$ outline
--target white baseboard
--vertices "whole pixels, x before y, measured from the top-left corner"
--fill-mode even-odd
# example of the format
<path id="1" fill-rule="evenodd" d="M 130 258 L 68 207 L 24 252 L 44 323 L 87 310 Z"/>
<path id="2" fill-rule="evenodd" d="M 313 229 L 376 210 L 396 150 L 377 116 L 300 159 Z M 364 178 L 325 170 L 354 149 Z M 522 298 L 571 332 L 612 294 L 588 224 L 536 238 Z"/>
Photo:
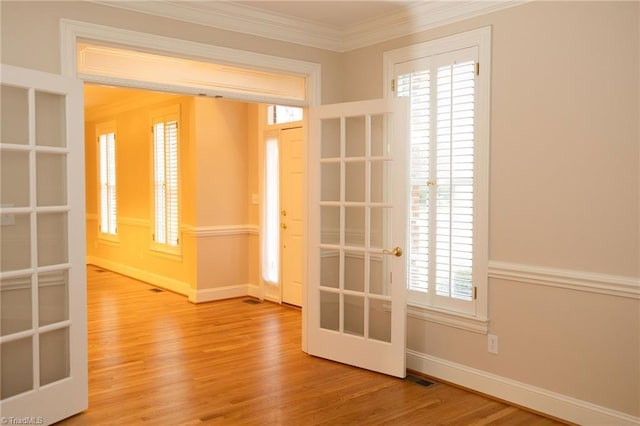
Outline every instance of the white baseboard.
<path id="1" fill-rule="evenodd" d="M 584 425 L 613 425 L 617 426 L 628 425 L 640 425 L 640 418 L 546 390 L 500 376 L 411 350 L 407 350 L 407 368 L 506 401 L 562 419 Z"/>
<path id="2" fill-rule="evenodd" d="M 189 301 L 195 303 L 200 303 L 226 299 L 247 296 L 253 296 L 252 292 L 258 294 L 257 287 L 248 283 L 228 286 L 196 290 L 190 290 L 188 296 Z"/>
<path id="3" fill-rule="evenodd" d="M 86 263 L 94 265 L 150 284 L 183 295 L 188 296 L 191 289 L 188 283 L 170 278 L 147 271 L 102 258 L 91 256 L 87 256 Z"/>

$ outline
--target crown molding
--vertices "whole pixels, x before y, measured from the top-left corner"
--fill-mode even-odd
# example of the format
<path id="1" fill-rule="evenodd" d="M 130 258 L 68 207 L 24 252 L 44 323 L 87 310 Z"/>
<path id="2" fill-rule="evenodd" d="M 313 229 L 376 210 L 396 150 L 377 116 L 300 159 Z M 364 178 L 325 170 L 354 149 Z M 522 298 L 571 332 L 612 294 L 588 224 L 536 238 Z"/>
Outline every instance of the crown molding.
<path id="1" fill-rule="evenodd" d="M 419 32 L 454 22 L 486 14 L 526 3 L 532 0 L 454 1 L 420 1 L 409 3 L 404 10 L 354 25 L 346 29 L 325 25 L 290 17 L 227 1 L 190 2 L 168 1 L 119 1 L 89 0 L 95 3 L 163 17 L 225 30 L 317 48 L 338 52 L 345 52 Z"/>

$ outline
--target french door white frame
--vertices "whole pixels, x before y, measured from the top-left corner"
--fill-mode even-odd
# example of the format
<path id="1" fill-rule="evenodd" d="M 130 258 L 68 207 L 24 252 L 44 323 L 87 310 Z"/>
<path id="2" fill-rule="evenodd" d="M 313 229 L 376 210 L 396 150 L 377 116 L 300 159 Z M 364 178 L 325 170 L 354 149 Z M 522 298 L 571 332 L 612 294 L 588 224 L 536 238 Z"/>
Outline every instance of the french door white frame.
<path id="1" fill-rule="evenodd" d="M 151 90 L 190 94 L 198 94 L 193 89 L 169 83 L 161 84 L 135 80 L 109 78 L 96 75 L 79 74 L 77 70 L 77 45 L 79 41 L 93 40 L 107 45 L 132 47 L 138 50 L 155 53 L 162 52 L 175 57 L 200 58 L 205 61 L 292 75 L 304 76 L 306 80 L 306 99 L 297 106 L 310 107 L 321 104 L 321 68 L 320 64 L 205 44 L 78 21 L 63 19 L 61 23 L 61 71 L 63 76 L 80 79 L 85 82 Z M 207 95 L 221 95 L 227 98 L 251 102 L 281 104 L 291 104 L 291 100 L 279 98 L 276 94 L 267 95 L 258 93 L 242 96 L 217 90 Z M 307 352 L 306 308 L 302 310 L 302 350 Z M 303 278 L 308 276 L 308 263 L 307 244 L 303 242 Z M 303 308 L 307 305 L 306 286 L 303 286 Z M 260 280 L 260 294 L 264 294 L 264 283 Z M 308 174 L 305 167 L 304 180 L 308 183 Z M 309 232 L 305 228 L 304 240 Z M 260 192 L 259 200 L 264 196 Z"/>

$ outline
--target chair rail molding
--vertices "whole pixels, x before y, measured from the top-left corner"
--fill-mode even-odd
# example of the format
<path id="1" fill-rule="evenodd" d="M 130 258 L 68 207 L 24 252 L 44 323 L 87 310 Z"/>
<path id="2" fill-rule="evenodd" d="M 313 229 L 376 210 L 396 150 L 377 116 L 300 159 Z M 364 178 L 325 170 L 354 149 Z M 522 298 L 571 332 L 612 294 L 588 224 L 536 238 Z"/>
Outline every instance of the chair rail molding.
<path id="1" fill-rule="evenodd" d="M 564 269 L 497 261 L 490 261 L 488 271 L 489 278 L 500 279 L 519 282 L 602 294 L 635 299 L 640 299 L 640 278 L 622 276 Z"/>

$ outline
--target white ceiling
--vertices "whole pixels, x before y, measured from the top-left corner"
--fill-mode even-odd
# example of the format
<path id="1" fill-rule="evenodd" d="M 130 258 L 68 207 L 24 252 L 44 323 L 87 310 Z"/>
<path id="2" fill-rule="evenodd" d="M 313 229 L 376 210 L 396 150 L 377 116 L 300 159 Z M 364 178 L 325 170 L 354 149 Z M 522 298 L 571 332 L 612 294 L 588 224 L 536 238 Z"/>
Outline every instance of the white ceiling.
<path id="1" fill-rule="evenodd" d="M 354 25 L 369 21 L 402 11 L 409 5 L 418 2 L 414 1 L 311 1 L 266 1 L 237 1 L 236 4 L 291 18 L 297 18 L 320 25 L 324 25 L 340 30 L 345 30 Z"/>
<path id="2" fill-rule="evenodd" d="M 158 1 L 104 0 L 89 0 L 101 4 L 184 21 L 201 25 L 340 52 L 348 51 L 494 11 L 522 4 L 530 0 L 476 0 L 354 1 L 318 0 L 286 1 L 218 1 L 214 0 L 184 1 L 169 0 Z"/>

